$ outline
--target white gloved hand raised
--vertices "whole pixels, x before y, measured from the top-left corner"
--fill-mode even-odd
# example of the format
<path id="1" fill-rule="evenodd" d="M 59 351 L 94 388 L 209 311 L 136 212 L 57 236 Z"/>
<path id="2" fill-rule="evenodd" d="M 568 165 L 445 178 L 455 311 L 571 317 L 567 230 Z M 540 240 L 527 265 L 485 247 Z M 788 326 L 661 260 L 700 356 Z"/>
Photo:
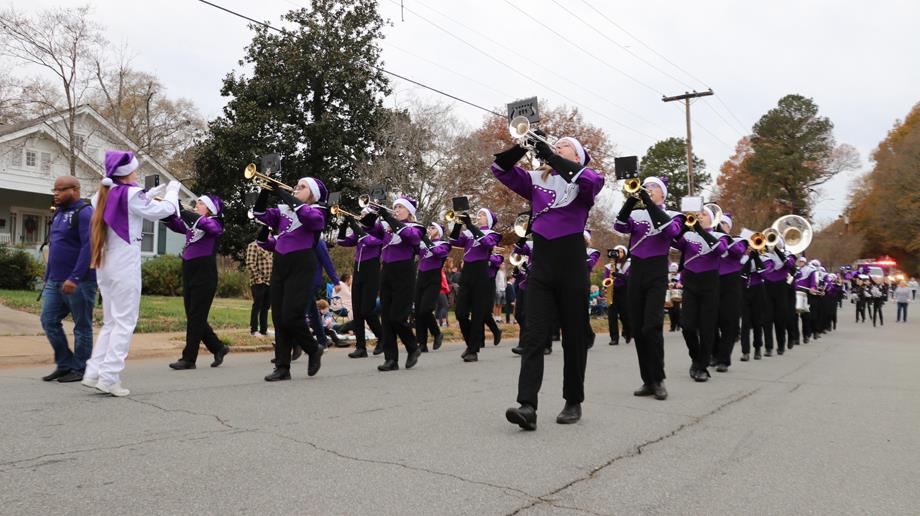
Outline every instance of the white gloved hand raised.
<path id="1" fill-rule="evenodd" d="M 169 193 L 177 193 L 179 192 L 181 187 L 181 183 L 179 181 L 173 180 L 167 184 L 166 188 L 166 192 Z"/>

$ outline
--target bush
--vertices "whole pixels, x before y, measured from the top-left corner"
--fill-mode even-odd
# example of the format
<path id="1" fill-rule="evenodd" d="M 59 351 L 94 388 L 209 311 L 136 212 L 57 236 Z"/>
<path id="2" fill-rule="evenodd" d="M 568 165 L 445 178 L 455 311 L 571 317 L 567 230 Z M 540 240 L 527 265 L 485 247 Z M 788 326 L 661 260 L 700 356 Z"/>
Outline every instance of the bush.
<path id="1" fill-rule="evenodd" d="M 142 294 L 153 295 L 174 296 L 181 295 L 182 289 L 181 279 L 182 275 L 182 260 L 179 256 L 167 255 L 161 255 L 144 261 L 142 265 Z"/>
<path id="2" fill-rule="evenodd" d="M 26 252 L 6 246 L 0 246 L 0 289 L 28 290 L 32 289 L 36 279 L 42 278 L 44 274 L 44 266 Z"/>
<path id="3" fill-rule="evenodd" d="M 219 271 L 218 280 L 217 297 L 230 298 L 247 298 L 250 296 L 249 281 L 249 275 L 245 272 L 235 268 L 233 269 L 225 269 Z"/>

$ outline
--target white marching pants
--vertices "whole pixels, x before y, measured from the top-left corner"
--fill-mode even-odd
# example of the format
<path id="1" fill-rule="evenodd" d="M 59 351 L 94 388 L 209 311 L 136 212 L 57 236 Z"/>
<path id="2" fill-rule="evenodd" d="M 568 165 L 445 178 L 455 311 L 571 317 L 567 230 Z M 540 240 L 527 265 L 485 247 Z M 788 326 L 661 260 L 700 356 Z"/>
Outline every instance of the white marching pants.
<path id="1" fill-rule="evenodd" d="M 103 264 L 97 271 L 97 280 L 103 303 L 104 324 L 97 337 L 91 358 L 87 363 L 84 376 L 91 378 L 99 377 L 99 383 L 110 386 L 120 381 L 120 374 L 124 367 L 130 343 L 138 318 L 142 282 L 140 272 L 141 262 L 139 249 L 134 246 L 108 247 Z"/>

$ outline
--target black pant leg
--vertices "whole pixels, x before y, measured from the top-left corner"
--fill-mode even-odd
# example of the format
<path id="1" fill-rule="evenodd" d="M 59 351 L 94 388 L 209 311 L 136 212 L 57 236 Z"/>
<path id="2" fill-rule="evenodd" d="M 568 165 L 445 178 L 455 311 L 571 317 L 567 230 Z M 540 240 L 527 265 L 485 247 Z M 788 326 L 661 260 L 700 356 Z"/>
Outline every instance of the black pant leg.
<path id="1" fill-rule="evenodd" d="M 187 320 L 186 343 L 182 356 L 185 361 L 195 363 L 197 359 L 200 343 L 205 343 L 206 347 L 213 353 L 219 350 L 223 346 L 210 327 L 207 320 L 217 287 L 217 279 L 216 262 L 214 256 L 208 256 L 195 259 L 183 261 L 183 297 Z"/>
<path id="2" fill-rule="evenodd" d="M 277 277 L 273 269 L 272 284 L 272 315 L 276 330 L 276 366 L 280 368 L 289 368 L 293 346 L 301 346 L 306 353 L 311 355 L 317 351 L 317 344 L 308 328 L 305 316 L 307 309 L 308 298 L 313 295 L 313 275 L 316 265 L 315 255 L 311 249 L 276 256 L 275 264 L 281 272 Z M 283 333 L 283 339 L 278 339 L 279 328 Z"/>
<path id="3" fill-rule="evenodd" d="M 739 273 L 720 275 L 719 280 L 719 320 L 718 325 L 720 334 L 716 356 L 718 362 L 725 365 L 731 365 L 731 358 L 736 340 L 738 336 L 739 320 L 744 302 L 742 280 Z"/>

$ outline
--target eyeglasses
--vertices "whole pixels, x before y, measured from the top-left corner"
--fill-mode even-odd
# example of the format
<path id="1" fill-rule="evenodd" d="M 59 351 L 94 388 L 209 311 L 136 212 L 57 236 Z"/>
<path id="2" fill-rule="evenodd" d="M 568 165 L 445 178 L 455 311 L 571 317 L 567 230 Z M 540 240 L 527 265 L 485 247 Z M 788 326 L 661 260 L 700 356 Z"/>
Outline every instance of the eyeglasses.
<path id="1" fill-rule="evenodd" d="M 70 189 L 76 188 L 73 186 L 67 186 L 69 187 L 58 188 L 54 188 L 50 191 L 53 193 L 62 193 Z"/>

